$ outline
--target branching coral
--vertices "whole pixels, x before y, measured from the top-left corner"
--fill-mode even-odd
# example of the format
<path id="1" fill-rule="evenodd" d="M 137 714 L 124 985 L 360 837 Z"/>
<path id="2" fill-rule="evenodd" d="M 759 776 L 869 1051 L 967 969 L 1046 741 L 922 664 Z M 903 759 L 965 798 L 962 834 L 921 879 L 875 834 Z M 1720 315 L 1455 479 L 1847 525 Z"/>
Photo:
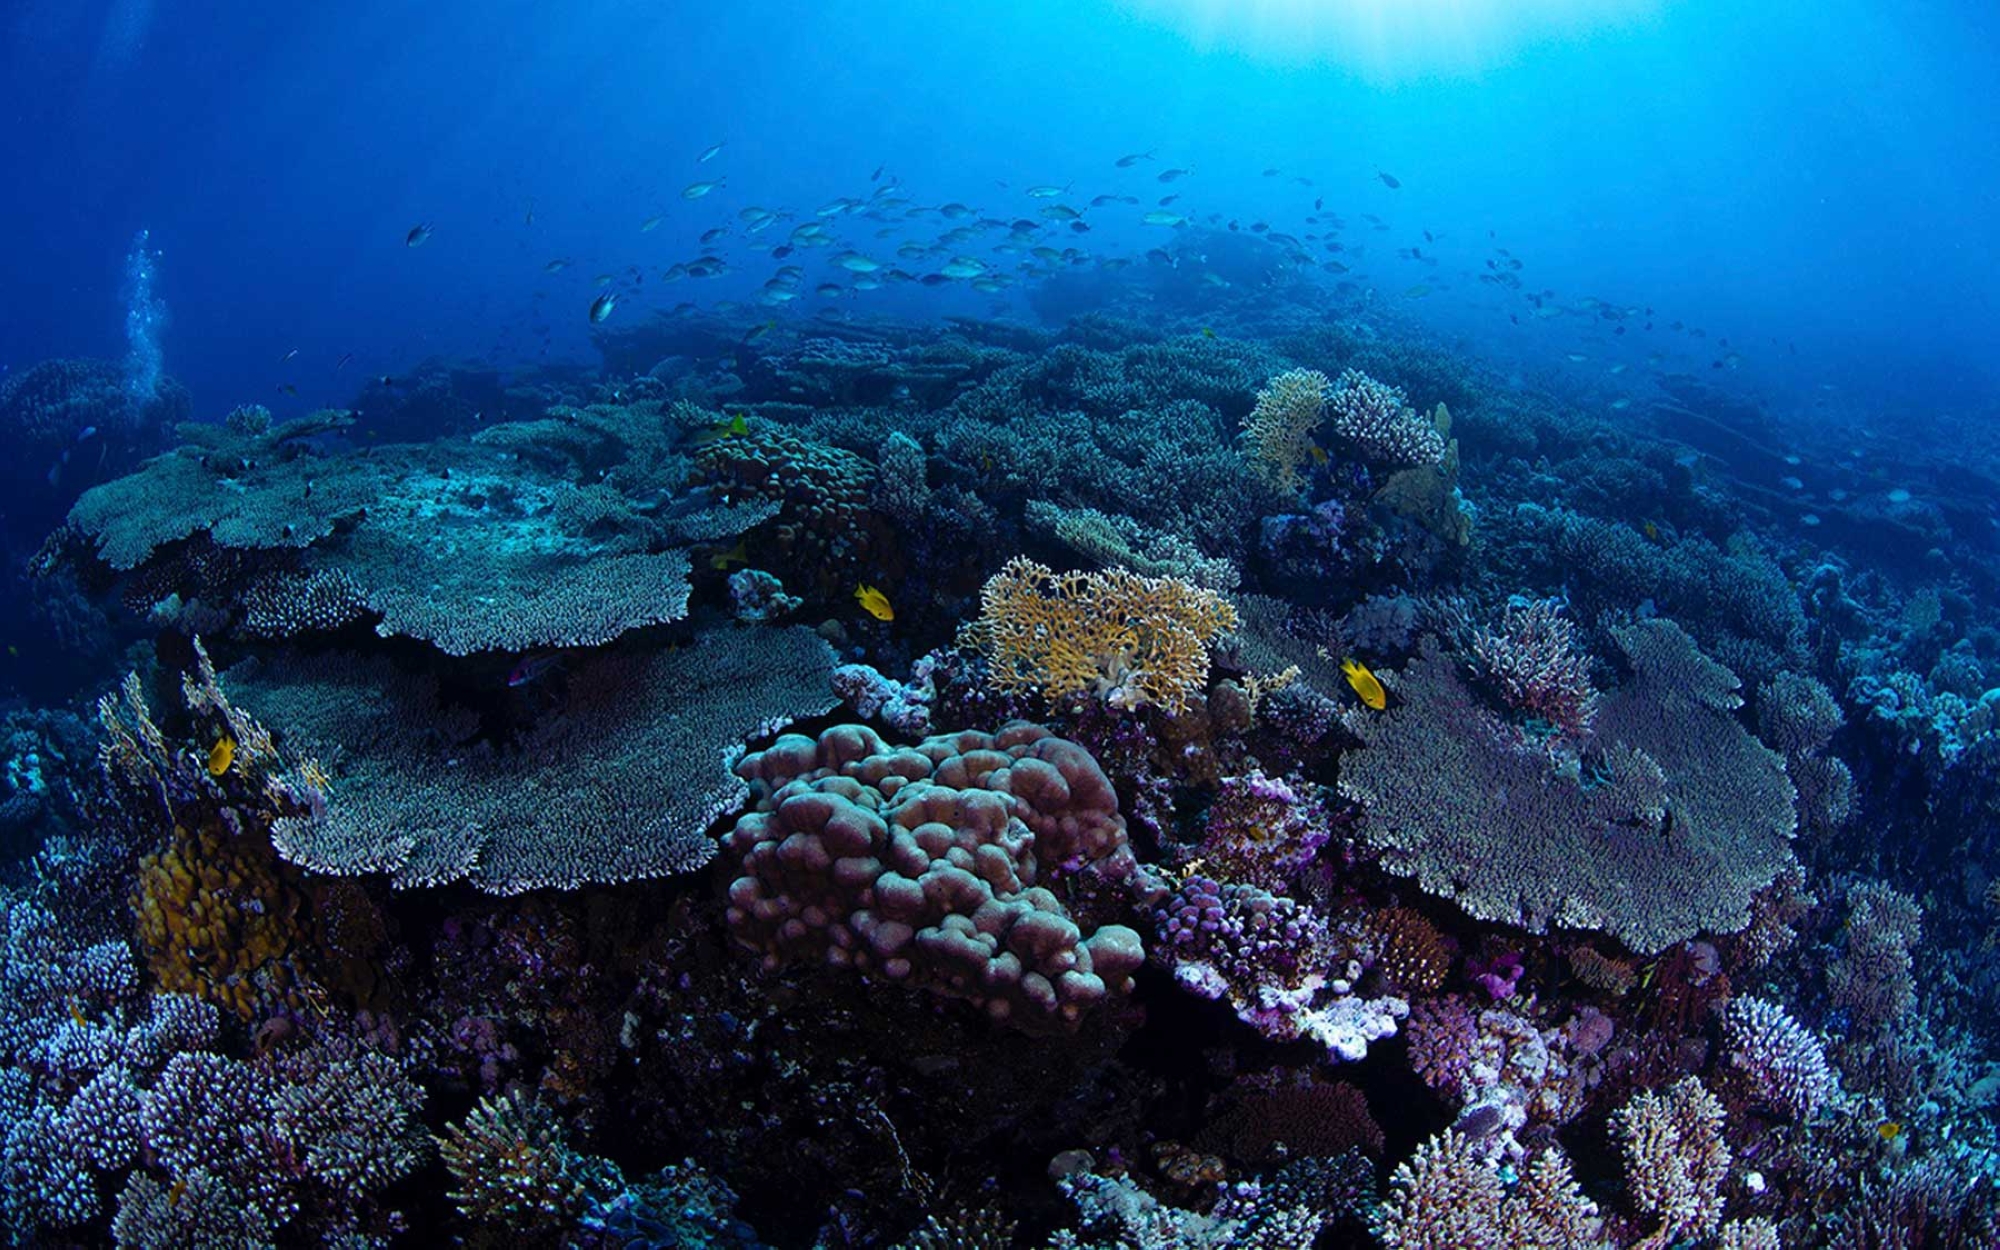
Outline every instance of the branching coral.
<path id="1" fill-rule="evenodd" d="M 1779 1003 L 1757 998 L 1741 997 L 1733 999 L 1723 1013 L 1723 1034 L 1728 1064 L 1743 1075 L 1753 1097 L 1798 1121 L 1809 1121 L 1839 1089 L 1819 1040 L 1797 1023 Z"/>
<path id="2" fill-rule="evenodd" d="M 1362 967 L 1333 940 L 1325 921 L 1309 907 L 1252 885 L 1221 882 L 1191 874 L 1154 909 L 1154 923 L 1162 938 L 1154 957 L 1171 970 L 1177 983 L 1196 995 L 1229 1003 L 1244 1022 L 1277 1041 L 1311 1038 L 1342 1061 L 1363 1059 L 1371 1043 L 1392 1035 L 1409 1009 L 1405 1000 L 1388 994 L 1368 999 L 1352 992 Z"/>
<path id="3" fill-rule="evenodd" d="M 1396 1167 L 1376 1228 L 1384 1245 L 1402 1250 L 1586 1250 L 1607 1245 L 1596 1206 L 1580 1192 L 1567 1159 L 1555 1150 L 1545 1151 L 1532 1162 L 1517 1187 L 1508 1189 L 1490 1152 L 1474 1139 L 1450 1129 L 1420 1145 L 1415 1155 Z"/>
<path id="4" fill-rule="evenodd" d="M 1252 468 L 1274 489 L 1288 496 L 1297 493 L 1303 486 L 1298 470 L 1310 457 L 1312 435 L 1324 418 L 1329 379 L 1319 371 L 1293 370 L 1273 376 L 1257 396 L 1255 407 L 1243 420 L 1243 435 Z"/>
<path id="5" fill-rule="evenodd" d="M 1862 1029 L 1877 1029 L 1904 1015 L 1916 1001 L 1913 950 L 1922 940 L 1922 911 L 1916 901 L 1882 882 L 1866 881 L 1850 889 L 1845 954 L 1829 968 L 1829 986 L 1834 1003 L 1849 1012 Z"/>
<path id="6" fill-rule="evenodd" d="M 1474 631 L 1469 646 L 1477 674 L 1494 687 L 1501 700 L 1512 710 L 1543 720 L 1576 741 L 1585 738 L 1599 698 L 1590 680 L 1591 655 L 1581 642 L 1574 624 L 1562 615 L 1560 601 L 1545 599 L 1509 606 L 1498 629 L 1484 626 Z"/>
<path id="7" fill-rule="evenodd" d="M 1721 1190 L 1733 1156 L 1723 1137 L 1724 1110 L 1720 1102 L 1694 1077 L 1686 1077 L 1661 1092 L 1645 1091 L 1635 1095 L 1614 1117 L 1613 1124 L 1623 1151 L 1628 1187 L 1636 1207 L 1659 1226 L 1641 1245 L 1662 1248 L 1686 1237 L 1712 1235 L 1721 1221 L 1724 1201 Z"/>
<path id="8" fill-rule="evenodd" d="M 1150 704 L 1178 713 L 1206 679 L 1211 641 L 1237 624 L 1235 608 L 1212 591 L 1172 578 L 1147 578 L 1119 569 L 1095 573 L 1057 573 L 1025 557 L 1015 557 L 987 582 L 981 593 L 982 614 L 967 635 L 989 657 L 991 685 L 1006 693 L 1036 693 L 1055 700 L 1092 692 L 1114 707 L 1129 710 Z"/>
<path id="9" fill-rule="evenodd" d="M 1353 369 L 1344 371 L 1324 401 L 1337 434 L 1359 448 L 1367 460 L 1395 467 L 1434 466 L 1443 460 L 1448 445 L 1442 428 L 1448 420 L 1441 404 L 1437 414 L 1427 418 L 1409 407 L 1402 392 Z"/>
<path id="10" fill-rule="evenodd" d="M 528 1239 L 553 1239 L 582 1216 L 593 1185 L 603 1182 L 602 1170 L 570 1148 L 560 1123 L 551 1109 L 516 1090 L 506 1097 L 483 1099 L 461 1122 L 450 1125 L 437 1141 L 438 1152 L 456 1184 L 449 1195 L 461 1213 L 476 1226 Z"/>

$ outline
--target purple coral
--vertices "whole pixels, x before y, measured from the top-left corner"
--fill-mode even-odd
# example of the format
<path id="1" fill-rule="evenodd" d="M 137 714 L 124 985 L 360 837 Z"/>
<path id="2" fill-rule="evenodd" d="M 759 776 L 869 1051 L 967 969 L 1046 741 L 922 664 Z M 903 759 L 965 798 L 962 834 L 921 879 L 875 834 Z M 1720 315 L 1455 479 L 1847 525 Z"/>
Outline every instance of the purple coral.
<path id="1" fill-rule="evenodd" d="M 1331 836 L 1323 804 L 1315 797 L 1303 794 L 1289 780 L 1254 770 L 1244 775 L 1224 778 L 1208 813 L 1199 853 L 1204 863 L 1221 877 L 1279 892 L 1324 848 Z"/>
<path id="2" fill-rule="evenodd" d="M 1591 656 L 1582 643 L 1573 623 L 1561 615 L 1561 601 L 1545 599 L 1509 605 L 1498 630 L 1481 626 L 1471 638 L 1471 649 L 1477 670 L 1510 709 L 1547 722 L 1572 739 L 1581 739 L 1588 731 L 1599 697 L 1590 680 Z"/>
<path id="3" fill-rule="evenodd" d="M 1254 885 L 1190 876 L 1154 910 L 1154 922 L 1162 940 L 1155 953 L 1181 986 L 1202 997 L 1229 1002 L 1241 1019 L 1269 1038 L 1285 1041 L 1311 1037 L 1341 1060 L 1362 1059 L 1370 1042 L 1393 1034 L 1408 1005 L 1394 997 L 1363 999 L 1350 994 L 1359 964 L 1341 959 L 1326 922 L 1307 906 Z"/>

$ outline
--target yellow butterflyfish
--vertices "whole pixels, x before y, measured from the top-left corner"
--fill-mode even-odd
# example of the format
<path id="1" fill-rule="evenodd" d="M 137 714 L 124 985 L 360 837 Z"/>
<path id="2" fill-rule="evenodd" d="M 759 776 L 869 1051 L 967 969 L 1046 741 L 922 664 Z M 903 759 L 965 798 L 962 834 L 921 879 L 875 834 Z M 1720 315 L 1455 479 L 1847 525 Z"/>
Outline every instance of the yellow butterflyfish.
<path id="1" fill-rule="evenodd" d="M 735 546 L 728 551 L 714 554 L 709 557 L 709 564 L 712 569 L 725 572 L 733 563 L 747 565 L 749 561 L 746 544 L 747 540 L 739 539 Z"/>
<path id="2" fill-rule="evenodd" d="M 1348 658 L 1341 661 L 1341 671 L 1354 691 L 1364 704 L 1375 710 L 1384 710 L 1387 701 L 1386 692 L 1379 680 L 1366 665 L 1355 659 Z"/>
<path id="3" fill-rule="evenodd" d="M 894 617 L 893 608 L 887 596 L 879 589 L 866 585 L 860 585 L 855 592 L 855 599 L 865 611 L 876 619 L 884 622 L 893 621 Z"/>
<path id="4" fill-rule="evenodd" d="M 207 770 L 212 777 L 220 777 L 229 770 L 233 762 L 237 746 L 235 740 L 227 734 L 223 734 L 216 741 L 207 755 L 206 764 Z"/>

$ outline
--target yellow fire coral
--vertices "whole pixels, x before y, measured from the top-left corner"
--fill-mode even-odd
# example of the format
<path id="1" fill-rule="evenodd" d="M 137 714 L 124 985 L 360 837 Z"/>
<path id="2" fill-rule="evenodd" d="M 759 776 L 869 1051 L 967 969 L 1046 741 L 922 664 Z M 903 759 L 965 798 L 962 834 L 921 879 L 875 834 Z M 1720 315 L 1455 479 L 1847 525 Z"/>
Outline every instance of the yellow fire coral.
<path id="1" fill-rule="evenodd" d="M 142 858 L 131 899 L 141 947 L 162 990 L 195 994 L 248 1021 L 279 1003 L 297 1009 L 306 980 L 294 962 L 310 938 L 300 917 L 304 902 L 264 838 L 238 835 L 211 816 L 193 827 L 177 824 L 167 846 Z"/>
<path id="2" fill-rule="evenodd" d="M 1312 453 L 1311 436 L 1323 419 L 1330 382 L 1324 373 L 1310 370 L 1293 370 L 1275 375 L 1257 395 L 1255 407 L 1243 422 L 1245 443 L 1253 469 L 1273 487 L 1289 496 L 1303 486 L 1297 471 Z"/>
<path id="3" fill-rule="evenodd" d="M 982 614 L 966 638 L 986 653 L 991 665 L 990 683 L 998 690 L 1063 698 L 1091 691 L 1125 711 L 1150 703 L 1177 714 L 1203 682 L 1209 667 L 1208 643 L 1239 623 L 1234 607 L 1214 592 L 1174 578 L 1146 578 L 1124 570 L 1058 573 L 1025 557 L 1016 557 L 987 582 L 981 593 Z"/>

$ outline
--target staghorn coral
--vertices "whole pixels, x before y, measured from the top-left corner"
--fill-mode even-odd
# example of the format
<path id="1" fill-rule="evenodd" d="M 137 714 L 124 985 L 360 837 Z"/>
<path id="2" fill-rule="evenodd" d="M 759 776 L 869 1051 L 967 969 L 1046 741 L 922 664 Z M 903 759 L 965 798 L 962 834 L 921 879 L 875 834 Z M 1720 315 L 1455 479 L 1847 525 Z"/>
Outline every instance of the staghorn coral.
<path id="1" fill-rule="evenodd" d="M 1778 1002 L 1749 997 L 1732 998 L 1722 1015 L 1722 1030 L 1727 1063 L 1742 1076 L 1755 1100 L 1775 1108 L 1794 1121 L 1810 1121 L 1839 1088 L 1819 1039 L 1797 1023 Z"/>
<path id="2" fill-rule="evenodd" d="M 727 765 L 744 740 L 833 707 L 831 650 L 807 629 L 733 626 L 704 632 L 689 646 L 652 654 L 610 653 L 580 659 L 569 669 L 559 701 L 509 748 L 477 740 L 475 716 L 442 702 L 434 681 L 408 679 L 382 659 L 296 658 L 231 671 L 229 683 L 267 722 L 284 726 L 289 753 L 329 761 L 307 814 L 280 818 L 273 826 L 273 842 L 283 857 L 312 871 L 339 874 L 390 872 L 398 885 L 433 885 L 465 878 L 493 893 L 657 877 L 698 868 L 714 855 L 705 827 L 746 793 Z"/>
<path id="3" fill-rule="evenodd" d="M 533 1241 L 554 1241 L 584 1213 L 593 1188 L 604 1183 L 603 1168 L 570 1149 L 561 1123 L 549 1108 L 516 1089 L 503 1097 L 482 1099 L 460 1122 L 449 1125 L 435 1145 L 455 1184 L 449 1196 L 462 1215 L 477 1227 Z"/>
<path id="4" fill-rule="evenodd" d="M 177 1054 L 142 1095 L 138 1122 L 147 1142 L 149 1167 L 132 1172 L 120 1194 L 112 1232 L 121 1247 L 275 1246 L 284 1230 L 303 1225 L 325 1239 L 380 1237 L 398 1222 L 383 1204 L 382 1193 L 417 1169 L 425 1154 L 418 1119 L 424 1095 L 399 1062 L 374 1052 L 345 1053 L 318 1047 L 281 1058 L 247 1062 L 199 1052 Z"/>
<path id="5" fill-rule="evenodd" d="M 974 1002 L 994 1018 L 1028 1029 L 1072 1026 L 1103 999 L 1124 994 L 1143 953 L 1137 932 L 1109 923 L 1086 933 L 1055 892 L 1088 877 L 1119 887 L 1137 871 L 1110 783 L 1086 751 L 1035 726 L 1015 722 L 995 736 L 969 732 L 926 739 L 912 748 L 893 749 L 865 726 L 835 726 L 814 739 L 789 734 L 737 764 L 736 774 L 752 785 L 755 805 L 723 839 L 736 876 L 729 889 L 731 934 L 772 968 L 807 960 L 852 968 L 870 977 Z"/>
<path id="6" fill-rule="evenodd" d="M 1429 419 L 1409 407 L 1402 392 L 1352 368 L 1344 371 L 1325 398 L 1325 407 L 1337 435 L 1356 447 L 1369 462 L 1401 468 L 1435 466 L 1444 460 L 1448 448 L 1444 432 L 1450 422 L 1442 404 Z"/>
<path id="7" fill-rule="evenodd" d="M 1470 651 L 1477 677 L 1491 685 L 1508 709 L 1546 722 L 1574 741 L 1586 737 L 1599 698 L 1590 680 L 1591 655 L 1584 646 L 1573 623 L 1563 616 L 1559 600 L 1544 599 L 1508 605 L 1499 628 L 1478 627 L 1470 640 Z"/>
<path id="8" fill-rule="evenodd" d="M 1665 1248 L 1683 1237 L 1711 1235 L 1721 1222 L 1724 1202 L 1721 1189 L 1733 1157 L 1723 1137 L 1724 1108 L 1695 1077 L 1685 1077 L 1663 1091 L 1640 1091 L 1612 1117 L 1624 1158 L 1628 1192 L 1640 1212 L 1659 1226 L 1640 1245 Z"/>
<path id="9" fill-rule="evenodd" d="M 1751 896 L 1791 864 L 1792 794 L 1778 757 L 1755 741 L 1726 711 L 1733 679 L 1668 622 L 1646 621 L 1615 633 L 1637 669 L 1633 679 L 1602 701 L 1596 723 L 1603 752 L 1586 763 L 1593 776 L 1565 772 L 1542 749 L 1480 706 L 1436 647 L 1427 647 L 1393 686 L 1398 701 L 1386 712 L 1349 721 L 1365 745 L 1342 760 L 1341 790 L 1367 810 L 1363 833 L 1390 871 L 1416 877 L 1428 892 L 1450 898 L 1474 916 L 1545 931 L 1551 924 L 1611 932 L 1639 953 L 1654 953 L 1698 932 L 1733 932 L 1747 924 Z"/>
<path id="10" fill-rule="evenodd" d="M 1828 969 L 1829 991 L 1835 1005 L 1848 1011 L 1861 1030 L 1876 1030 L 1906 1015 L 1916 1002 L 1913 949 L 1923 940 L 1922 913 L 1916 900 L 1879 881 L 1866 881 L 1856 884 L 1848 893 L 1849 912 L 1844 955 Z"/>
<path id="11" fill-rule="evenodd" d="M 1390 1178 L 1391 1191 L 1380 1212 L 1375 1229 L 1383 1244 L 1399 1250 L 1583 1250 L 1608 1246 L 1596 1208 L 1579 1190 L 1566 1158 L 1552 1148 L 1535 1157 L 1518 1185 L 1509 1190 L 1489 1152 L 1474 1139 L 1449 1129 L 1423 1143 L 1412 1158 L 1399 1164 Z"/>
<path id="12" fill-rule="evenodd" d="M 967 636 L 989 659 L 989 684 L 1002 692 L 1062 699 L 1091 691 L 1111 706 L 1129 711 L 1151 703 L 1173 713 L 1181 711 L 1206 678 L 1209 665 L 1208 644 L 1238 621 L 1233 607 L 1213 592 L 1173 578 L 1147 578 L 1122 570 L 1060 574 L 1018 555 L 987 581 L 981 593 L 982 614 Z"/>
<path id="13" fill-rule="evenodd" d="M 1253 470 L 1270 486 L 1286 496 L 1297 494 L 1304 486 L 1298 470 L 1310 458 L 1312 435 L 1324 418 L 1329 380 L 1324 373 L 1308 370 L 1293 370 L 1273 376 L 1256 397 L 1255 408 L 1243 419 L 1243 437 Z"/>

